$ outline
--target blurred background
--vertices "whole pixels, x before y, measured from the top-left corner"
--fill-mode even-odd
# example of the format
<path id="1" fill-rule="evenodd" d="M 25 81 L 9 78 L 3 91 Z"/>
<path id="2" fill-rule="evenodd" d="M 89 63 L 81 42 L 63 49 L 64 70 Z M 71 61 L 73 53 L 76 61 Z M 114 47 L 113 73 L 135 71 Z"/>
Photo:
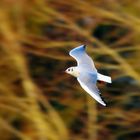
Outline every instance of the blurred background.
<path id="1" fill-rule="evenodd" d="M 68 0 L 16 0 L 1 0 L 0 3 L 0 140 L 105 140 L 140 140 L 140 67 L 140 0 Z M 82 44 L 86 44 L 88 54 L 92 57 L 99 72 L 112 77 L 113 84 L 106 84 L 98 83 L 102 96 L 108 107 L 104 107 L 91 98 L 80 86 L 75 78 L 64 73 L 65 69 L 71 66 L 76 65 L 76 61 L 72 58 L 68 54 L 71 49 Z"/>

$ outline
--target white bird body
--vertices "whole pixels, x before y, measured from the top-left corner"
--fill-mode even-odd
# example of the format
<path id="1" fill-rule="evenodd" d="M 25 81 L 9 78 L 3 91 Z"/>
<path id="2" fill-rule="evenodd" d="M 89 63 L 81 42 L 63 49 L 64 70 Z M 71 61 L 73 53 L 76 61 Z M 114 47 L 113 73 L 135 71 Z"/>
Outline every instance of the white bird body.
<path id="1" fill-rule="evenodd" d="M 66 73 L 70 74 L 75 77 L 76 77 L 82 88 L 88 93 L 97 101 L 101 104 L 105 106 L 107 106 L 106 105 L 102 99 L 101 99 L 99 90 L 98 89 L 96 85 L 97 80 L 103 81 L 109 83 L 111 83 L 111 77 L 103 75 L 103 74 L 98 73 L 95 67 L 93 60 L 89 57 L 85 51 L 85 45 L 82 45 L 70 51 L 69 55 L 76 59 L 77 63 L 77 66 L 71 67 L 66 70 Z"/>

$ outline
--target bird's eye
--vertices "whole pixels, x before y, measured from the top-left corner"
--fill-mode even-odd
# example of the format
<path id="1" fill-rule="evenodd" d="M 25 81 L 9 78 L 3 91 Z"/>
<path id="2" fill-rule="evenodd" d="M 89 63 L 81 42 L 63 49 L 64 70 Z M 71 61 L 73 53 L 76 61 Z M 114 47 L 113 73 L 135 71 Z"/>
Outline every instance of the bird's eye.
<path id="1" fill-rule="evenodd" d="M 67 70 L 70 71 L 70 69 Z"/>

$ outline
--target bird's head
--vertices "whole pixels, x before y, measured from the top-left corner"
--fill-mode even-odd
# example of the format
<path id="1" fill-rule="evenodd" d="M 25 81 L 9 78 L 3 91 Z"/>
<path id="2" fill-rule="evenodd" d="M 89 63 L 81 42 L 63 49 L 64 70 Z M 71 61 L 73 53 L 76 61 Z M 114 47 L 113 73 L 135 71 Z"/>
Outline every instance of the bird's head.
<path id="1" fill-rule="evenodd" d="M 79 71 L 78 73 L 77 67 L 70 67 L 66 69 L 65 72 L 75 77 L 78 77 L 79 75 Z"/>

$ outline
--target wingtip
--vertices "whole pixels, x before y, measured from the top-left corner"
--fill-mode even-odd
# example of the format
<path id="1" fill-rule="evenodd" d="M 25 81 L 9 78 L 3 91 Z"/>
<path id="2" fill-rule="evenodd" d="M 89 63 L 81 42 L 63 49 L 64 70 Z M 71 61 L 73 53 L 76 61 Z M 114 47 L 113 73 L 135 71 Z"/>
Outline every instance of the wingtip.
<path id="1" fill-rule="evenodd" d="M 83 45 L 83 48 L 86 49 L 86 45 Z"/>
<path id="2" fill-rule="evenodd" d="M 106 104 L 104 102 L 100 103 L 104 106 L 106 106 Z"/>
<path id="3" fill-rule="evenodd" d="M 106 104 L 103 100 L 98 103 L 102 104 L 104 106 L 106 106 Z"/>
<path id="4" fill-rule="evenodd" d="M 106 106 L 105 102 L 103 105 L 104 106 Z"/>
<path id="5" fill-rule="evenodd" d="M 97 102 L 104 106 L 106 106 L 106 103 L 100 98 L 101 99 L 96 99 Z"/>
<path id="6" fill-rule="evenodd" d="M 77 47 L 78 48 L 83 48 L 85 50 L 86 49 L 86 45 L 84 44 Z"/>

